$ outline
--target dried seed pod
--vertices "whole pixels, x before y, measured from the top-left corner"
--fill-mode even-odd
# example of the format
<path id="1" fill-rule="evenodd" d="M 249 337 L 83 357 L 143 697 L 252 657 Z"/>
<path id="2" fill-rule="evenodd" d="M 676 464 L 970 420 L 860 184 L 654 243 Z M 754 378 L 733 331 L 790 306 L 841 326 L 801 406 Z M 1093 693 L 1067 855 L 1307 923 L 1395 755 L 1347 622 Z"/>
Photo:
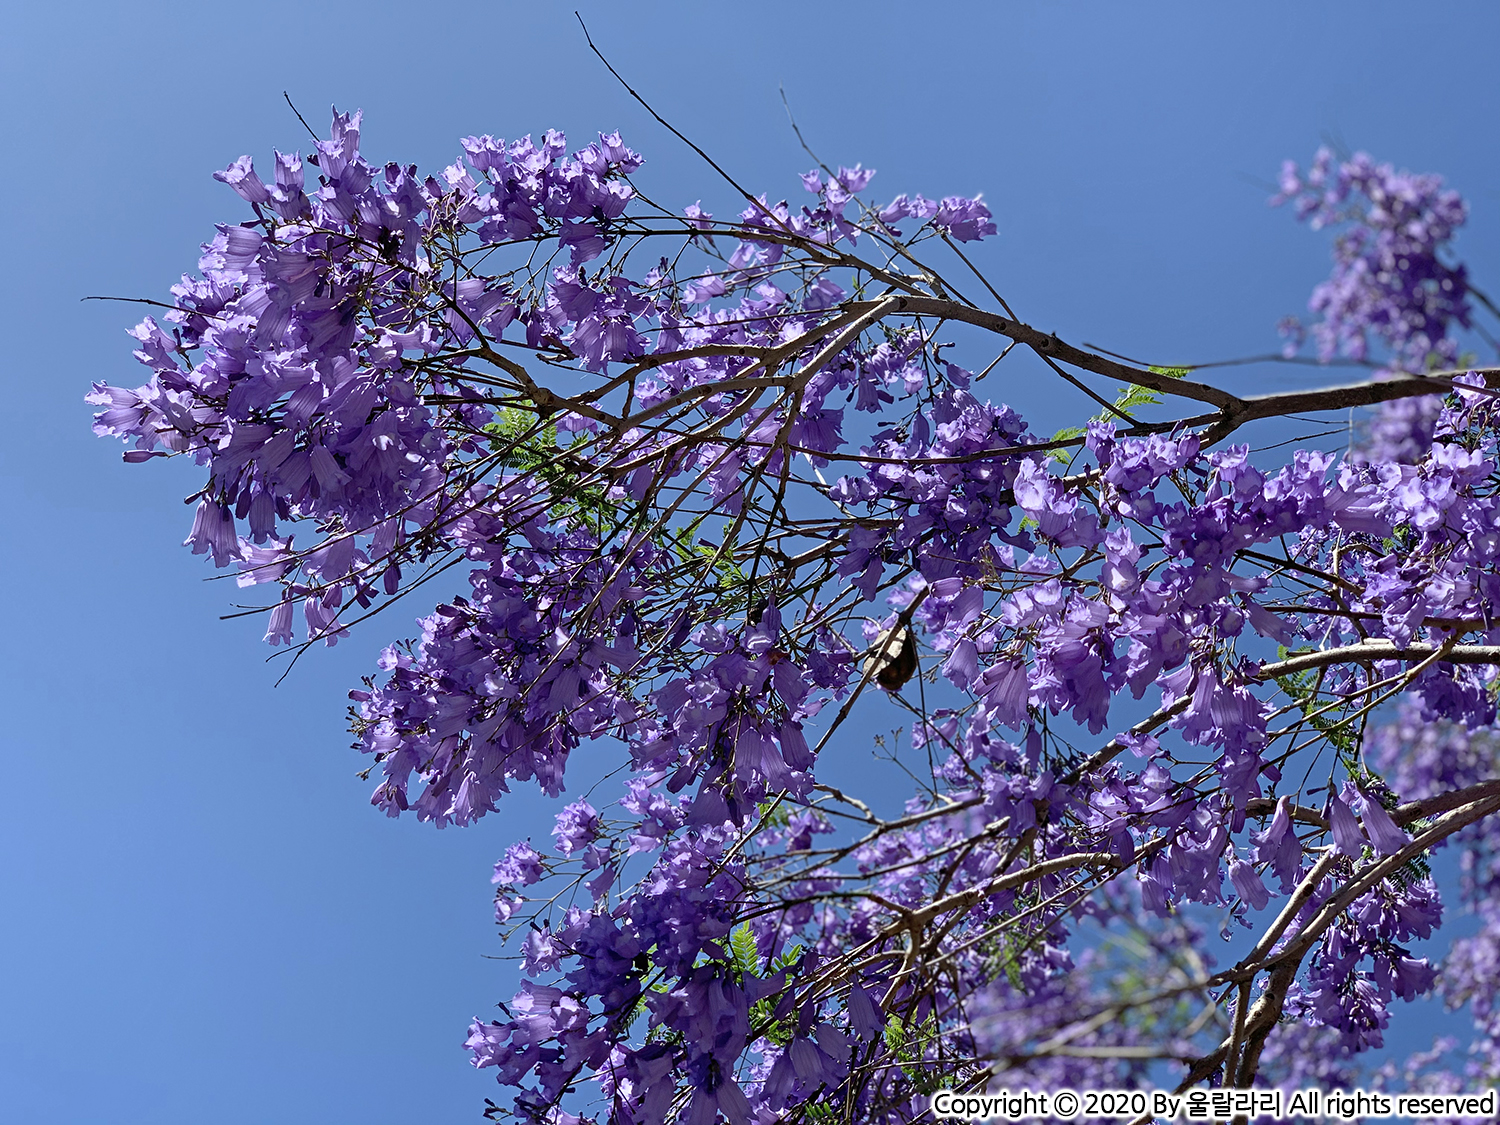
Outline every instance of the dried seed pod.
<path id="1" fill-rule="evenodd" d="M 909 626 L 899 625 L 881 633 L 869 650 L 863 668 L 865 675 L 887 691 L 896 691 L 908 682 L 916 670 L 916 647 L 915 638 Z"/>

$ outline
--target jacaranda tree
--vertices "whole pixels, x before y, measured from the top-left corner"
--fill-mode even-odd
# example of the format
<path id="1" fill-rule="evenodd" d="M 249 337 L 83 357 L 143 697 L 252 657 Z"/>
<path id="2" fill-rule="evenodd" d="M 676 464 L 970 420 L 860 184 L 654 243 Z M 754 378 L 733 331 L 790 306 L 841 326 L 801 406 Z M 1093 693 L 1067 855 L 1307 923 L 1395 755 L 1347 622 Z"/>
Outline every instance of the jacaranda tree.
<path id="1" fill-rule="evenodd" d="M 362 157 L 358 117 L 335 114 L 330 136 L 261 177 L 246 156 L 215 175 L 244 202 L 158 313 L 134 328 L 145 386 L 95 386 L 96 432 L 127 440 L 126 462 L 186 456 L 206 470 L 188 543 L 262 598 L 270 645 L 328 644 L 404 598 L 386 628 L 421 618 L 352 696 L 351 721 L 384 813 L 462 827 L 530 794 L 590 793 L 557 816 L 554 849 L 513 842 L 495 868 L 497 920 L 522 961 L 521 991 L 471 1028 L 467 1048 L 511 1093 L 489 1113 L 545 1122 L 910 1122 L 937 1089 L 1232 1085 L 1341 1079 L 1382 1036 L 1392 1003 L 1439 989 L 1455 1004 L 1472 998 L 1477 1031 L 1467 1061 L 1442 1045 L 1392 1082 L 1467 1085 L 1500 1077 L 1500 890 L 1496 702 L 1500 623 L 1497 374 L 1460 350 L 1494 309 L 1446 253 L 1466 205 L 1437 179 L 1321 152 L 1306 174 L 1288 164 L 1279 199 L 1335 234 L 1335 271 L 1313 297 L 1314 324 L 1286 323 L 1287 346 L 1366 365 L 1345 386 L 1243 397 L 1190 369 L 1140 365 L 1027 326 L 965 254 L 997 227 L 979 198 L 871 197 L 872 170 L 819 167 L 801 176 L 799 203 L 751 193 L 711 164 L 689 207 L 648 199 L 632 179 L 643 160 L 613 133 L 572 152 L 562 136 L 463 139 L 461 157 L 436 176 Z M 902 727 L 886 748 L 912 779 L 904 806 L 820 782 L 819 762 L 876 722 Z M 991 395 L 1021 358 L 1093 401 L 1073 430 L 1042 434 Z M 1491 922 L 1437 967 L 1413 950 L 1444 918 L 1428 856 L 1451 841 L 1465 849 L 1458 898 Z M 1248 434 L 1320 412 L 1339 429 L 1328 448 L 1250 455 Z M 1235 964 L 1216 968 L 1208 947 L 1219 928 L 1250 935 Z M 569 774 L 571 753 L 599 742 L 613 777 Z M 1374 407 L 1351 444 L 1343 428 L 1354 407 Z"/>

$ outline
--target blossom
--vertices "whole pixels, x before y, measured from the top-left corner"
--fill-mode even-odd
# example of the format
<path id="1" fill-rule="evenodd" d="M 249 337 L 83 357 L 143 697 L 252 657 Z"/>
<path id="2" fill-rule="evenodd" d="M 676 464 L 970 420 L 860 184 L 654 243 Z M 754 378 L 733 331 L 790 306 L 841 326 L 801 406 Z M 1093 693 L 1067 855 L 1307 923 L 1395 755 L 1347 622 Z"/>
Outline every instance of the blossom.
<path id="1" fill-rule="evenodd" d="M 553 834 L 556 838 L 558 851 L 570 857 L 596 838 L 599 822 L 598 812 L 584 799 L 567 805 L 557 816 Z"/>
<path id="2" fill-rule="evenodd" d="M 131 331 L 142 386 L 94 385 L 95 433 L 124 441 L 132 465 L 185 454 L 204 471 L 187 545 L 264 599 L 267 642 L 333 641 L 408 593 L 430 598 L 349 698 L 378 809 L 445 828 L 500 816 L 535 792 L 558 799 L 551 855 L 515 841 L 494 866 L 495 918 L 526 976 L 499 1018 L 472 1024 L 466 1048 L 509 1089 L 519 1118 L 566 1123 L 596 1087 L 619 1122 L 762 1122 L 817 1097 L 845 1120 L 911 1120 L 938 1060 L 1018 1087 L 1129 1088 L 1154 1075 L 1146 1056 L 1203 1057 L 1212 1025 L 1179 1019 L 1183 970 L 1203 954 L 1199 907 L 1249 927 L 1282 920 L 1260 953 L 1302 958 L 1263 1056 L 1279 1075 L 1343 1076 L 1344 1056 L 1380 1044 L 1395 1004 L 1435 990 L 1474 1009 L 1481 1053 L 1499 1060 L 1496 829 L 1483 817 L 1452 839 L 1466 851 L 1459 900 L 1487 923 L 1440 969 L 1411 946 L 1439 930 L 1445 902 L 1419 864 L 1389 865 L 1436 825 L 1408 802 L 1481 811 L 1493 777 L 1500 606 L 1500 416 L 1478 373 L 1458 376 L 1447 395 L 1393 400 L 1353 455 L 1303 448 L 1281 458 L 1218 439 L 1233 410 L 1126 429 L 1102 416 L 1050 441 L 952 358 L 945 323 L 988 326 L 1054 361 L 1077 350 L 956 297 L 915 259 L 923 240 L 971 241 L 997 232 L 981 197 L 901 195 L 878 207 L 859 198 L 874 174 L 860 165 L 806 173 L 797 205 L 761 194 L 726 224 L 696 201 L 672 219 L 635 197 L 640 157 L 612 132 L 571 151 L 564 137 L 467 137 L 439 175 L 365 159 L 359 114 L 338 114 L 311 158 L 276 152 L 263 181 L 247 156 L 218 174 L 251 215 L 216 227 L 167 314 Z M 1441 258 L 1467 209 L 1434 179 L 1323 156 L 1283 184 L 1304 219 L 1341 228 L 1311 334 L 1325 356 L 1384 348 L 1393 367 L 1450 359 L 1469 315 L 1467 273 Z M 904 710 L 887 751 L 917 782 L 894 813 L 830 784 L 829 760 L 848 770 L 854 708 Z M 1118 951 L 1163 950 L 1161 961 L 1121 967 Z M 880 247 L 878 265 L 855 257 L 862 233 Z M 1391 723 L 1377 708 L 1400 690 Z"/>

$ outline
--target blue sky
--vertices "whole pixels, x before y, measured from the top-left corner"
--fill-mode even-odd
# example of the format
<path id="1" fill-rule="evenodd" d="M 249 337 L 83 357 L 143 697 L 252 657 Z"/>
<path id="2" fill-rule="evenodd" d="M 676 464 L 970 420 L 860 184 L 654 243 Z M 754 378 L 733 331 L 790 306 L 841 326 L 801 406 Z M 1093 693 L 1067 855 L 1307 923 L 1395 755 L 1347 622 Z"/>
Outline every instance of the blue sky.
<path id="1" fill-rule="evenodd" d="M 210 176 L 240 154 L 306 145 L 282 90 L 321 128 L 330 104 L 365 110 L 365 151 L 437 170 L 456 156 L 459 136 L 565 130 L 580 143 L 615 127 L 648 159 L 641 183 L 665 203 L 729 201 L 706 168 L 643 113 L 587 52 L 570 4 L 219 3 L 54 3 L 11 6 L 0 37 L 0 129 L 10 171 L 0 182 L 8 437 L 0 446 L 0 500 L 9 546 L 0 556 L 0 693 L 11 796 L 0 833 L 0 1119 L 42 1124 L 473 1123 L 494 1081 L 470 1069 L 460 1046 L 468 1020 L 513 990 L 490 924 L 488 867 L 514 837 L 547 834 L 551 805 L 526 793 L 469 831 L 390 821 L 371 810 L 344 724 L 345 693 L 408 621 L 383 618 L 334 649 L 312 652 L 279 687 L 254 622 L 220 620 L 234 593 L 184 548 L 195 476 L 186 465 L 122 466 L 117 445 L 92 438 L 82 397 L 92 379 L 135 385 L 130 306 L 79 302 L 90 293 L 162 298 L 218 222 L 240 219 L 239 202 Z M 874 194 L 984 192 L 1001 230 L 981 258 L 1019 314 L 1037 326 L 1161 363 L 1223 358 L 1275 349 L 1277 318 L 1298 311 L 1327 268 L 1327 244 L 1264 202 L 1282 158 L 1306 160 L 1325 135 L 1410 169 L 1443 173 L 1474 207 L 1459 248 L 1482 286 L 1500 272 L 1500 96 L 1491 71 L 1500 15 L 1494 4 L 1284 3 L 614 4 L 580 3 L 598 44 L 656 106 L 750 187 L 793 196 L 808 162 L 786 124 L 779 87 L 825 161 L 878 168 Z M 1046 429 L 1078 420 L 1079 410 L 1048 384 L 996 390 Z M 1284 367 L 1241 376 L 1267 388 L 1317 385 L 1327 373 Z M 1424 1039 L 1443 1022 L 1429 1004 L 1407 1030 Z M 846 769 L 859 771 L 868 747 L 849 745 Z"/>

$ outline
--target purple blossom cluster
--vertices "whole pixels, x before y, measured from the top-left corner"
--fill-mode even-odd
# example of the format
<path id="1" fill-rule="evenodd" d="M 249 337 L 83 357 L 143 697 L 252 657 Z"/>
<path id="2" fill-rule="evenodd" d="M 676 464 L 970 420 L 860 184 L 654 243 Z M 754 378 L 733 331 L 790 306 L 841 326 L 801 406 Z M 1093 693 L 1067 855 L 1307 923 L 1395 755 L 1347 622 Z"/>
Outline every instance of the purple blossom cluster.
<path id="1" fill-rule="evenodd" d="M 1364 152 L 1339 162 L 1327 147 L 1320 148 L 1305 176 L 1291 160 L 1283 164 L 1279 192 L 1271 203 L 1293 202 L 1298 216 L 1314 228 L 1340 228 L 1334 240 L 1334 269 L 1328 280 L 1315 287 L 1308 307 L 1322 318 L 1311 328 L 1318 354 L 1324 361 L 1338 354 L 1365 360 L 1373 339 L 1390 351 L 1395 362 L 1420 371 L 1432 354 L 1445 366 L 1457 360 L 1457 347 L 1450 334 L 1452 327 L 1469 327 L 1471 314 L 1467 271 L 1462 264 L 1448 265 L 1442 259 L 1456 231 L 1467 221 L 1468 209 L 1458 192 L 1444 187 L 1441 176 L 1397 172 L 1391 164 L 1377 164 Z M 1300 324 L 1286 324 L 1293 350 L 1300 339 Z"/>
<path id="2" fill-rule="evenodd" d="M 1333 274 L 1313 290 L 1309 307 L 1322 318 L 1311 327 L 1318 357 L 1324 363 L 1339 355 L 1395 371 L 1421 372 L 1436 367 L 1451 367 L 1461 358 L 1457 332 L 1474 326 L 1472 297 L 1489 302 L 1472 286 L 1465 265 L 1445 262 L 1455 233 L 1467 220 L 1467 204 L 1437 176 L 1398 172 L 1362 153 L 1340 163 L 1326 147 L 1320 148 L 1305 176 L 1290 160 L 1283 165 L 1280 192 L 1270 200 L 1273 205 L 1294 202 L 1297 215 L 1314 229 L 1334 228 Z M 1385 402 L 1376 407 L 1360 435 L 1359 453 L 1369 461 L 1415 463 L 1431 445 L 1440 399 L 1415 397 Z M 1288 358 L 1299 350 L 1308 332 L 1297 318 L 1286 318 L 1281 327 Z"/>
<path id="3" fill-rule="evenodd" d="M 443 826 L 472 824 L 523 786 L 562 796 L 573 750 L 599 739 L 617 751 L 617 795 L 573 799 L 558 813 L 551 852 L 514 843 L 495 867 L 497 922 L 520 949 L 522 986 L 496 1019 L 475 1020 L 466 1046 L 512 1092 L 520 1120 L 645 1125 L 771 1122 L 826 1102 L 851 1121 L 916 1121 L 935 1083 L 1107 1085 L 1139 1079 L 1154 1057 L 1188 1060 L 1190 1081 L 1296 1074 L 1298 1045 L 1316 1036 L 1334 1065 L 1380 1042 L 1391 1004 L 1432 990 L 1435 972 L 1414 946 L 1442 921 L 1437 887 L 1411 861 L 1500 806 L 1469 766 L 1448 768 L 1426 792 L 1403 773 L 1408 735 L 1371 771 L 1362 744 L 1365 717 L 1397 693 L 1431 730 L 1492 727 L 1500 637 L 1497 417 L 1482 374 L 1459 376 L 1401 462 L 1303 450 L 1270 467 L 1193 421 L 1094 420 L 1075 438 L 1044 439 L 941 351 L 944 318 L 977 324 L 1056 363 L 1057 339 L 952 298 L 936 267 L 902 273 L 916 243 L 952 250 L 997 229 L 980 198 L 863 200 L 873 172 L 858 166 L 803 175 L 811 207 L 753 197 L 726 223 L 697 203 L 670 214 L 636 192 L 641 159 L 613 133 L 570 154 L 560 134 L 512 142 L 473 136 L 440 179 L 359 155 L 359 116 L 341 117 L 308 160 L 277 154 L 274 187 L 244 157 L 220 174 L 254 217 L 220 229 L 166 316 L 135 331 L 151 382 L 133 390 L 96 386 L 96 432 L 128 440 L 127 462 L 187 454 L 208 470 L 189 544 L 269 589 L 267 641 L 291 644 L 299 601 L 311 644 L 443 576 L 461 588 L 426 615 L 353 696 L 352 727 L 379 773 L 373 804 Z M 1397 353 L 1425 355 L 1465 313 L 1462 268 L 1439 275 L 1436 255 L 1464 210 L 1435 184 L 1355 161 L 1302 214 L 1329 223 L 1367 199 L 1320 309 L 1341 347 L 1359 316 Z M 818 762 L 857 705 L 883 699 L 910 712 L 902 736 L 918 787 L 895 816 L 820 781 Z M 1202 954 L 1202 911 L 1265 934 L 1252 957 L 1215 974 Z M 1484 981 L 1494 951 L 1474 943 L 1453 980 Z M 1259 980 L 1268 998 L 1243 1020 L 1210 997 L 1247 996 Z M 1099 936 L 1128 933 L 1147 959 L 1127 959 Z M 1330 180 L 1324 158 L 1305 183 L 1288 172 L 1290 195 Z M 1487 866 L 1471 876 L 1475 901 L 1492 898 Z M 1154 388 L 1161 373 L 1114 367 Z"/>
<path id="4" fill-rule="evenodd" d="M 1456 1073 L 1438 1065 L 1425 1078 L 1453 1091 L 1500 1078 L 1500 1011 L 1494 1003 L 1500 981 L 1500 836 L 1493 820 L 1476 823 L 1453 840 L 1461 850 L 1459 897 L 1464 909 L 1478 916 L 1479 928 L 1475 935 L 1455 940 L 1438 977 L 1438 991 L 1451 1009 L 1468 1003 L 1476 1033 Z M 1392 720 L 1375 731 L 1370 751 L 1372 762 L 1404 798 L 1429 798 L 1475 786 L 1494 785 L 1500 777 L 1500 745 L 1490 730 L 1473 731 L 1458 723 L 1426 721 L 1417 706 L 1403 702 Z M 1447 1063 L 1451 1045 L 1436 1052 L 1432 1063 Z"/>

